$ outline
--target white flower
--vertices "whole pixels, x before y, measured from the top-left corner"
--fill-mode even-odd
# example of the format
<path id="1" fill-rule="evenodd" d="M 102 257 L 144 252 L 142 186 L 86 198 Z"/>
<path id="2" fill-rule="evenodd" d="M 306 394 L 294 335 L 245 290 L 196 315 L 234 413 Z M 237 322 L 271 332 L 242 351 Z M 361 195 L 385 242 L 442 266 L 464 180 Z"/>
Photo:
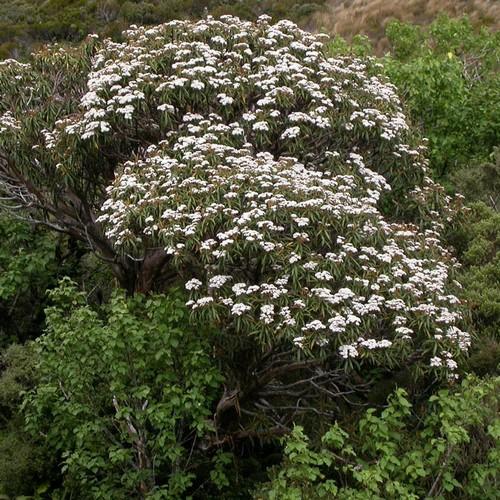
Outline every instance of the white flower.
<path id="1" fill-rule="evenodd" d="M 300 227 L 304 227 L 309 225 L 309 218 L 305 217 L 299 217 L 295 215 L 292 215 L 292 218 L 296 224 Z"/>
<path id="2" fill-rule="evenodd" d="M 305 308 L 306 306 L 305 302 L 302 300 L 300 299 L 298 299 L 293 302 L 294 307 L 301 309 Z"/>
<path id="3" fill-rule="evenodd" d="M 199 299 L 192 304 L 192 310 L 203 307 L 208 305 L 214 301 L 213 297 L 203 297 Z"/>
<path id="4" fill-rule="evenodd" d="M 226 106 L 230 105 L 234 102 L 234 98 L 227 95 L 223 93 L 222 93 L 217 96 L 217 98 L 218 100 L 222 106 Z"/>
<path id="5" fill-rule="evenodd" d="M 298 137 L 300 133 L 300 129 L 298 126 L 294 126 L 287 129 L 281 134 L 280 138 L 283 139 L 290 139 Z"/>
<path id="6" fill-rule="evenodd" d="M 276 244 L 275 244 L 271 242 L 260 242 L 259 244 L 264 251 L 267 252 L 271 252 L 276 248 Z"/>
<path id="7" fill-rule="evenodd" d="M 321 272 L 316 272 L 314 276 L 316 277 L 316 279 L 323 281 L 329 281 L 333 280 L 333 276 L 327 271 L 319 271 Z"/>
<path id="8" fill-rule="evenodd" d="M 160 111 L 162 111 L 170 113 L 174 113 L 175 111 L 175 107 L 169 104 L 165 103 L 160 105 L 156 108 Z"/>
<path id="9" fill-rule="evenodd" d="M 329 324 L 329 329 L 334 333 L 340 333 L 344 332 L 346 325 L 346 321 L 344 317 L 340 315 L 336 315 L 336 316 L 328 320 Z"/>
<path id="10" fill-rule="evenodd" d="M 317 320 L 313 320 L 305 325 L 302 329 L 302 331 L 316 331 L 321 330 L 326 328 L 326 327 L 321 321 Z"/>
<path id="11" fill-rule="evenodd" d="M 265 324 L 269 324 L 273 322 L 274 316 L 274 306 L 272 305 L 264 305 L 261 307 L 261 311 L 260 318 Z"/>
<path id="12" fill-rule="evenodd" d="M 254 131 L 269 131 L 269 125 L 267 122 L 263 121 L 257 121 L 259 122 L 255 122 L 252 127 Z"/>
<path id="13" fill-rule="evenodd" d="M 304 345 L 304 343 L 305 337 L 301 336 L 300 336 L 293 338 L 293 343 L 298 347 L 302 349 Z"/>
<path id="14" fill-rule="evenodd" d="M 205 88 L 205 84 L 199 80 L 193 80 L 191 83 L 191 87 L 194 89 L 198 90 L 202 90 Z"/>
<path id="15" fill-rule="evenodd" d="M 196 290 L 200 288 L 202 284 L 203 283 L 199 280 L 194 278 L 185 283 L 185 288 L 188 290 Z"/>
<path id="16" fill-rule="evenodd" d="M 231 313 L 236 316 L 240 316 L 251 309 L 252 308 L 248 305 L 243 303 L 236 303 L 232 306 L 231 311 Z"/>
<path id="17" fill-rule="evenodd" d="M 357 349 L 355 346 L 349 345 L 343 345 L 339 347 L 339 355 L 345 359 L 352 358 L 356 358 L 359 354 Z"/>
<path id="18" fill-rule="evenodd" d="M 245 121 L 254 121 L 256 118 L 255 114 L 250 112 L 245 112 L 247 113 L 243 113 L 242 118 Z"/>
<path id="19" fill-rule="evenodd" d="M 404 335 L 408 335 L 414 332 L 413 331 L 413 330 L 409 328 L 405 327 L 398 327 L 395 329 L 396 333 Z"/>
<path id="20" fill-rule="evenodd" d="M 446 366 L 447 364 L 448 369 L 452 370 L 456 370 L 458 366 L 458 365 L 455 361 L 451 359 L 447 359 L 446 362 Z"/>
<path id="21" fill-rule="evenodd" d="M 211 278 L 210 279 L 208 283 L 208 287 L 217 289 L 222 287 L 226 282 L 231 280 L 232 278 L 231 276 L 225 275 L 218 275 Z"/>
<path id="22" fill-rule="evenodd" d="M 117 107 L 116 112 L 124 115 L 124 118 L 129 120 L 132 119 L 132 115 L 134 111 L 134 106 L 130 105 L 127 105 L 122 108 L 118 108 Z"/>
<path id="23" fill-rule="evenodd" d="M 442 360 L 440 357 L 434 356 L 436 357 L 432 357 L 430 361 L 430 366 L 433 367 L 441 367 L 442 365 Z"/>
<path id="24" fill-rule="evenodd" d="M 361 319 L 358 317 L 352 314 L 348 314 L 346 318 L 346 324 L 353 324 L 357 325 L 361 324 Z"/>

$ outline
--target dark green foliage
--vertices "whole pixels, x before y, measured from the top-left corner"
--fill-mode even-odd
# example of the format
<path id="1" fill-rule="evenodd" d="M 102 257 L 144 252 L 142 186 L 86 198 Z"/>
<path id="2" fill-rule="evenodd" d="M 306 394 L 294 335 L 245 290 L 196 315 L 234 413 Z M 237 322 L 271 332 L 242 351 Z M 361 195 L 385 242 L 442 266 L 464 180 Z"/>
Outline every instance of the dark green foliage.
<path id="1" fill-rule="evenodd" d="M 369 409 L 349 434 L 336 423 L 323 437 L 320 446 L 312 447 L 302 428 L 296 427 L 290 436 L 285 439 L 284 459 L 281 465 L 271 471 L 271 481 L 257 489 L 255 499 L 294 500 L 328 498 L 354 499 L 359 500 L 440 498 L 497 499 L 500 426 L 498 415 L 499 379 L 481 381 L 471 377 L 463 382 L 459 390 L 454 392 L 444 389 L 430 398 L 424 415 L 419 415 L 418 408 L 413 408 L 404 391 L 399 389 L 390 397 L 388 406 L 381 413 Z"/>
<path id="2" fill-rule="evenodd" d="M 29 343 L 25 345 L 13 344 L 5 350 L 0 359 L 2 370 L 0 381 L 0 404 L 2 411 L 2 415 L 6 418 L 15 414 L 22 399 L 22 392 L 32 388 L 35 381 L 36 352 L 32 343 Z"/>
<path id="3" fill-rule="evenodd" d="M 57 478 L 57 472 L 52 471 L 51 457 L 45 453 L 44 446 L 24 432 L 23 417 L 20 412 L 21 394 L 34 386 L 36 355 L 31 344 L 20 345 L 15 343 L 38 337 L 44 328 L 44 309 L 47 305 L 46 290 L 56 285 L 58 277 L 65 274 L 78 274 L 80 281 L 86 274 L 83 267 L 79 265 L 79 250 L 65 238 L 58 237 L 41 227 L 36 227 L 3 214 L 0 218 L 0 409 L 0 494 L 18 495 L 32 493 L 39 488 L 43 489 L 46 482 Z"/>
<path id="4" fill-rule="evenodd" d="M 43 483 L 50 477 L 57 477 L 57 473 L 50 473 L 50 459 L 46 454 L 44 448 L 24 431 L 23 418 L 20 412 L 20 406 L 23 392 L 31 389 L 35 383 L 35 374 L 36 354 L 32 344 L 28 344 L 23 346 L 14 344 L 4 351 L 0 359 L 0 494 L 14 495 L 29 494 L 39 487 L 43 489 Z"/>
<path id="5" fill-rule="evenodd" d="M 494 373 L 498 368 L 500 357 L 500 214 L 488 207 L 483 203 L 479 202 L 472 205 L 462 237 L 461 246 L 463 269 L 460 280 L 464 287 L 464 297 L 468 302 L 471 313 L 477 339 L 475 343 L 471 359 L 471 366 L 479 373 Z"/>
<path id="6" fill-rule="evenodd" d="M 455 186 L 457 191 L 464 195 L 468 201 L 480 201 L 496 210 L 500 210 L 500 147 L 495 147 L 488 161 L 477 163 L 471 163 L 461 168 L 450 176 L 451 183 Z"/>
<path id="7" fill-rule="evenodd" d="M 305 22 L 313 12 L 321 7 L 326 0 L 146 0 L 10 0 L 0 5 L 0 59 L 8 57 L 16 57 L 43 43 L 58 41 L 78 41 L 89 33 L 100 33 L 106 36 L 119 37 L 121 32 L 130 24 L 155 24 L 175 19 L 198 19 L 208 14 L 217 15 L 230 14 L 249 19 L 254 19 L 262 14 L 268 14 L 277 19 L 286 18 Z"/>
<path id="8" fill-rule="evenodd" d="M 38 340 L 37 388 L 26 399 L 27 428 L 35 435 L 44 435 L 46 444 L 63 464 L 64 490 L 82 498 L 133 498 L 146 495 L 150 498 L 181 498 L 194 481 L 193 464 L 200 460 L 199 438 L 210 430 L 210 405 L 220 383 L 220 377 L 212 365 L 205 335 L 199 335 L 189 323 L 184 303 L 173 291 L 168 297 L 156 296 L 125 299 L 121 293 L 114 294 L 108 305 L 97 311 L 86 305 L 84 295 L 78 292 L 70 281 L 64 280 L 59 288 L 50 293 L 55 305 L 47 310 L 47 333 Z"/>
<path id="9" fill-rule="evenodd" d="M 61 250 L 58 240 L 50 233 L 40 228 L 34 228 L 27 224 L 16 221 L 4 216 L 0 216 L 0 347 L 5 346 L 9 343 L 23 341 L 27 338 L 33 338 L 40 333 L 43 320 L 43 309 L 45 305 L 45 292 L 53 283 L 58 271 L 58 256 Z"/>
<path id="10" fill-rule="evenodd" d="M 109 288 L 112 284 L 101 263 L 87 253 L 83 247 L 68 239 L 48 231 L 44 227 L 31 225 L 0 212 L 0 349 L 13 342 L 22 342 L 37 337 L 42 332 L 44 324 L 44 309 L 47 305 L 46 290 L 54 287 L 62 276 L 73 276 L 87 292 L 91 301 L 100 301 L 109 294 Z"/>
<path id="11" fill-rule="evenodd" d="M 333 37 L 329 44 L 328 49 L 331 55 L 336 57 L 350 55 L 362 58 L 366 58 L 372 55 L 373 50 L 369 38 L 364 35 L 355 35 L 349 43 L 339 35 Z"/>

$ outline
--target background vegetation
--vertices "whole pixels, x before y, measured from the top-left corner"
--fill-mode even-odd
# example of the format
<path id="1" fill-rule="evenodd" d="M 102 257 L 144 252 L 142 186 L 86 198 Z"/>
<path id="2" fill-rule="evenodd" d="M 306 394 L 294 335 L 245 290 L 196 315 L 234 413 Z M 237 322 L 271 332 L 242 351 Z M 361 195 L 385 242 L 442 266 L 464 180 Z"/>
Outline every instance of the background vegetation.
<path id="1" fill-rule="evenodd" d="M 253 19 L 264 13 L 271 15 L 276 18 L 288 18 L 305 24 L 313 12 L 323 4 L 324 0 L 309 1 L 305 0 L 177 0 L 15 0 L 5 3 L 0 11 L 0 57 L 15 56 L 26 53 L 31 47 L 54 41 L 79 41 L 87 34 L 96 32 L 106 36 L 119 37 L 122 31 L 130 24 L 155 24 L 175 19 L 198 19 L 209 13 L 215 16 L 230 14 Z"/>
<path id="2" fill-rule="evenodd" d="M 459 18 L 466 15 L 473 26 L 477 28 L 486 27 L 496 31 L 500 26 L 500 5 L 494 0 L 344 0 L 327 0 L 322 8 L 316 10 L 312 16 L 312 22 L 316 27 L 321 28 L 328 32 L 334 32 L 350 40 L 357 35 L 366 35 L 372 42 L 376 53 L 381 55 L 390 49 L 390 36 L 386 31 L 389 24 L 395 20 L 405 23 L 422 26 L 430 24 L 440 15 L 446 15 L 452 18 Z"/>

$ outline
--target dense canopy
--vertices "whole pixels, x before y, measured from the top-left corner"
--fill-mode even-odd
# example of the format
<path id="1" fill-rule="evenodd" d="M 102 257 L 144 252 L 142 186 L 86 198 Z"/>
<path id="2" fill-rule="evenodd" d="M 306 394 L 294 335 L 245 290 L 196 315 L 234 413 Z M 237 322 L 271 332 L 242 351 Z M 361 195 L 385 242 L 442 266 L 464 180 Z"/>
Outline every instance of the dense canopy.
<path id="1" fill-rule="evenodd" d="M 292 22 L 281 21 L 273 26 L 264 16 L 255 24 L 227 16 L 219 20 L 175 21 L 153 28 L 131 28 L 124 43 L 90 41 L 85 48 L 89 59 L 75 62 L 70 51 L 57 49 L 26 64 L 2 63 L 2 87 L 7 94 L 2 115 L 2 176 L 5 189 L 20 203 L 43 209 L 49 223 L 88 241 L 129 278 L 131 267 L 140 267 L 132 287 L 143 292 L 181 279 L 192 293 L 190 307 L 227 331 L 256 337 L 264 347 L 285 340 L 307 350 L 317 345 L 336 352 L 344 359 L 370 356 L 384 364 L 415 355 L 420 360 L 424 352 L 428 364 L 454 372 L 456 353 L 469 347 L 469 336 L 460 329 L 459 301 L 453 293 L 451 272 L 454 262 L 441 243 L 431 196 L 449 203 L 427 177 L 423 149 L 411 134 L 394 88 L 376 74 L 376 64 L 349 58 L 330 59 L 325 55 L 321 36 L 300 31 Z M 63 88 L 56 90 L 49 105 L 42 102 L 45 85 L 28 85 L 40 77 Z M 65 60 L 69 69 L 58 69 Z"/>

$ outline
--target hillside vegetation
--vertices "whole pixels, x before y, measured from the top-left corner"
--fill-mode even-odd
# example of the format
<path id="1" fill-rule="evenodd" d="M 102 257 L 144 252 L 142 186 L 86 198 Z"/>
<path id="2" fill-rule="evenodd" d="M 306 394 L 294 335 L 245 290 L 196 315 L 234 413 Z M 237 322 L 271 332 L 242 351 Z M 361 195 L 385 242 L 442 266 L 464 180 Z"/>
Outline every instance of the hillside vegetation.
<path id="1" fill-rule="evenodd" d="M 0 9 L 0 57 L 14 56 L 27 53 L 30 47 L 53 41 L 79 41 L 88 33 L 101 33 L 105 36 L 120 37 L 123 30 L 130 24 L 155 24 L 175 19 L 198 19 L 209 13 L 213 15 L 233 14 L 243 18 L 254 19 L 258 16 L 265 13 L 277 18 L 288 18 L 298 22 L 304 23 L 314 11 L 323 4 L 324 0 L 312 2 L 304 0 L 142 0 L 14 0 L 2 3 Z"/>
<path id="2" fill-rule="evenodd" d="M 79 41 L 88 33 L 98 32 L 106 36 L 120 37 L 121 32 L 130 24 L 154 24 L 175 19 L 198 19 L 207 14 L 217 15 L 230 14 L 249 19 L 256 19 L 259 15 L 267 14 L 276 19 L 285 18 L 290 19 L 309 29 L 335 33 L 350 40 L 355 35 L 363 34 L 369 37 L 378 54 L 389 48 L 385 30 L 390 21 L 395 20 L 423 25 L 428 24 L 441 13 L 456 18 L 467 15 L 475 27 L 485 26 L 497 31 L 500 25 L 500 3 L 495 0 L 264 0 L 72 0 L 10 0 L 3 3 L 0 9 L 0 58 L 25 54 L 30 47 L 59 40 Z"/>
<path id="3" fill-rule="evenodd" d="M 389 48 L 389 41 L 386 35 L 385 31 L 389 23 L 394 20 L 421 25 L 430 24 L 438 15 L 443 14 L 456 18 L 467 15 L 474 27 L 487 27 L 497 31 L 500 26 L 500 2 L 493 0 L 350 0 L 327 0 L 323 6 L 311 15 L 312 25 L 317 29 L 323 30 L 329 33 L 336 33 L 350 40 L 353 36 L 361 34 L 368 36 L 378 53 L 382 53 Z"/>

